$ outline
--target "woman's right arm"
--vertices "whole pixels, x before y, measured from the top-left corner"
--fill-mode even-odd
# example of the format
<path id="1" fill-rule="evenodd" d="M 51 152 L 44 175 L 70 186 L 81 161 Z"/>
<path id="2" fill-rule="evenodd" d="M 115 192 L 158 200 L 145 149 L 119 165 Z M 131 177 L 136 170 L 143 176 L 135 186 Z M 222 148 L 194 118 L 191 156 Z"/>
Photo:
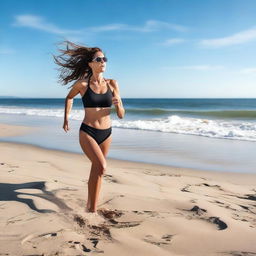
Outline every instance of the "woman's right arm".
<path id="1" fill-rule="evenodd" d="M 65 99 L 65 106 L 64 121 L 63 128 L 65 131 L 66 133 L 69 129 L 68 120 L 70 111 L 71 111 L 73 103 L 73 98 L 80 92 L 81 86 L 81 81 L 79 80 L 77 81 L 76 81 L 72 87 L 72 88 L 68 94 Z"/>

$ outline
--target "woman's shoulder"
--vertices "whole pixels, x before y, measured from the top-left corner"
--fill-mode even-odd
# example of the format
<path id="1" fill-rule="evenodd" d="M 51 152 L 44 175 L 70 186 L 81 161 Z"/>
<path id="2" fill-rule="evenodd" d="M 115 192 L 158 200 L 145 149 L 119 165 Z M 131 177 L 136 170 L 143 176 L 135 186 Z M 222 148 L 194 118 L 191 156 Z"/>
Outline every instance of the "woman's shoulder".
<path id="1" fill-rule="evenodd" d="M 76 83 L 78 87 L 84 87 L 88 85 L 88 79 L 86 78 L 81 78 L 77 80 Z"/>
<path id="2" fill-rule="evenodd" d="M 104 78 L 114 87 L 116 86 L 117 82 L 115 79 L 110 78 L 106 79 L 108 78 Z"/>
<path id="3" fill-rule="evenodd" d="M 114 81 L 113 83 L 114 79 L 109 78 L 105 78 L 105 79 L 109 85 L 112 91 L 113 91 L 113 89 L 115 88 Z"/>
<path id="4" fill-rule="evenodd" d="M 119 90 L 119 86 L 117 80 L 113 79 L 110 79 L 110 85 L 112 86 L 113 90 L 119 91 L 117 90 Z"/>

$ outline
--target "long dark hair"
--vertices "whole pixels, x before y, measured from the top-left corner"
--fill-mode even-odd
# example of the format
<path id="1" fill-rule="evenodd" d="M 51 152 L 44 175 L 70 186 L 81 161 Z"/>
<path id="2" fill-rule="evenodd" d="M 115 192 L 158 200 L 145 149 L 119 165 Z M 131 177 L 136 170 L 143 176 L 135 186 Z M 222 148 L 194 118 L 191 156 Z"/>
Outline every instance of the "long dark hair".
<path id="1" fill-rule="evenodd" d="M 64 85 L 74 80 L 86 78 L 92 75 L 92 71 L 88 63 L 92 61 L 95 53 L 99 51 L 104 52 L 98 47 L 89 47 L 78 45 L 70 41 L 66 40 L 61 43 L 66 43 L 66 49 L 58 49 L 62 54 L 58 56 L 53 56 L 55 63 L 60 66 L 59 82 Z M 68 47 L 71 46 L 72 48 Z"/>

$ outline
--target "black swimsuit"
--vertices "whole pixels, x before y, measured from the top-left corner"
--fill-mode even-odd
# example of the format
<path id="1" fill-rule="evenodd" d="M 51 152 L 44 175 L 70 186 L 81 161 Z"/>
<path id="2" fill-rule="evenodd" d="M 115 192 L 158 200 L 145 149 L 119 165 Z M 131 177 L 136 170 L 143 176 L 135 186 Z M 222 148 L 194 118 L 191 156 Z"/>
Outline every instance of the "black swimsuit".
<path id="1" fill-rule="evenodd" d="M 90 84 L 90 78 L 89 76 L 88 84 L 88 88 L 85 94 L 83 95 L 82 99 L 84 107 L 85 108 L 104 107 L 111 107 L 112 103 L 112 92 L 107 82 L 107 91 L 104 93 L 99 93 L 101 94 L 96 93 L 91 89 Z"/>
<path id="2" fill-rule="evenodd" d="M 82 100 L 84 107 L 85 108 L 106 107 L 111 107 L 112 103 L 112 92 L 108 84 L 107 85 L 108 89 L 107 89 L 106 93 L 101 93 L 99 94 L 94 92 L 90 87 L 90 76 L 88 82 L 88 87 L 86 93 L 83 95 Z M 81 130 L 85 132 L 95 139 L 98 145 L 102 143 L 104 141 L 110 136 L 112 131 L 112 127 L 110 127 L 106 129 L 98 129 L 94 127 L 88 125 L 82 122 L 80 127 L 80 131 Z"/>

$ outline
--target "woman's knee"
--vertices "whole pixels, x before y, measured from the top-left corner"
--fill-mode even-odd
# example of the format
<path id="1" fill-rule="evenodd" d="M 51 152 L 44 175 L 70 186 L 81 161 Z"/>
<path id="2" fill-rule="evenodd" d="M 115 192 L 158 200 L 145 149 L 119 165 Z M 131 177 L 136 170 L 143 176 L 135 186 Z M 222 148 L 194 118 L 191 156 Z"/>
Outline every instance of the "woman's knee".
<path id="1" fill-rule="evenodd" d="M 104 174 L 106 172 L 107 164 L 105 160 L 103 161 L 93 161 L 92 164 L 99 172 L 100 174 Z"/>

